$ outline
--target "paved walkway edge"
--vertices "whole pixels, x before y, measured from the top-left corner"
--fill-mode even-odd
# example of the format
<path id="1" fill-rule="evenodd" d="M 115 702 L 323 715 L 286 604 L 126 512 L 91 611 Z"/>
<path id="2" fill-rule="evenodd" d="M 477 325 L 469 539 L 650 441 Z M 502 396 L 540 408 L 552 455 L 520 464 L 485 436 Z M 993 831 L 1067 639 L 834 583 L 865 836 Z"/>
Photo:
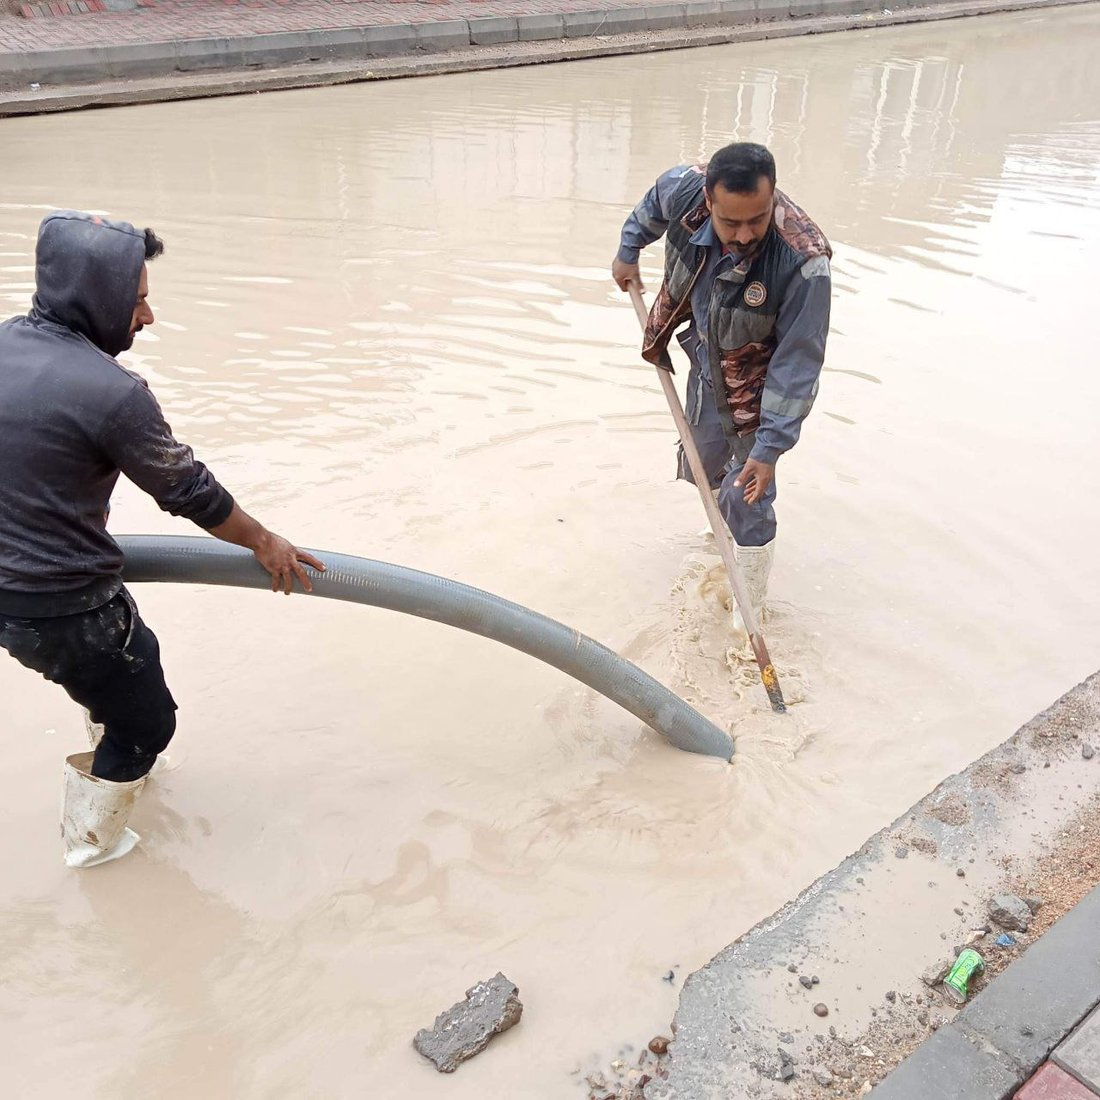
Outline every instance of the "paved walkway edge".
<path id="1" fill-rule="evenodd" d="M 392 78 L 430 75 L 622 54 L 631 54 L 1090 3 L 1096 0 L 953 0 L 913 4 L 900 0 L 884 11 L 879 0 L 697 0 L 687 3 L 555 14 L 420 23 L 0 54 L 0 116 L 255 92 Z"/>
<path id="2" fill-rule="evenodd" d="M 871 1092 L 872 1100 L 1008 1100 L 1060 1043 L 1100 1002 L 1100 887 L 1096 888 L 1056 923 L 970 1003 L 951 1023 L 941 1028 Z"/>
<path id="3" fill-rule="evenodd" d="M 839 1059 L 833 1040 L 849 1054 L 847 1070 L 872 1077 L 875 1052 L 857 1055 L 875 1016 L 889 1024 L 886 1035 L 926 1036 L 925 1045 L 879 1084 L 875 1100 L 1005 1100 L 1100 998 L 1100 887 L 1035 941 L 1020 931 L 1011 964 L 959 1013 L 926 976 L 946 970 L 979 921 L 985 921 L 989 898 L 1004 891 L 1007 872 L 1030 877 L 1077 815 L 1100 798 L 1100 765 L 1083 756 L 1082 746 L 1100 735 L 1100 671 L 1070 691 L 1001 744 L 937 787 L 776 913 L 757 924 L 686 979 L 677 1008 L 665 1074 L 645 1085 L 645 1100 L 781 1100 Z M 991 932 L 975 944 L 982 951 L 996 951 Z M 824 1020 L 812 1008 L 816 1001 L 828 1009 Z M 896 1005 L 883 997 L 893 989 Z"/>

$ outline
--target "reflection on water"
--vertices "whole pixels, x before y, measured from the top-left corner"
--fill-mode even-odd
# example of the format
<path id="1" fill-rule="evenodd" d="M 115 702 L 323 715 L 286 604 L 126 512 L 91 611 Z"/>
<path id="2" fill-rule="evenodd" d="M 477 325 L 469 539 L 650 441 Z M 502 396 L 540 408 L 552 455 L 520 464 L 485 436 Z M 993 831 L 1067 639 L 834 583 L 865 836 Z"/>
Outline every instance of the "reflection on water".
<path id="1" fill-rule="evenodd" d="M 21 844 L 0 846 L 0 874 L 13 901 L 0 925 L 13 1095 L 55 1097 L 79 1079 L 88 1095 L 350 1096 L 350 1082 L 386 1080 L 388 1096 L 573 1096 L 576 1067 L 666 1028 L 679 990 L 659 978 L 694 967 L 1091 669 L 1100 612 L 1077 594 L 1095 589 L 1099 380 L 1087 359 L 1100 169 L 1098 13 L 1078 9 L 468 75 L 0 122 L 6 202 L 0 204 L 0 302 L 14 313 L 29 302 L 36 222 L 54 204 L 106 211 L 158 228 L 169 250 L 150 270 L 158 324 L 132 354 L 178 428 L 248 507 L 301 541 L 396 560 L 485 586 L 573 624 L 626 653 L 736 732 L 734 768 L 668 751 L 631 719 L 530 660 L 435 626 L 339 605 L 147 586 L 139 595 L 165 646 L 187 760 L 142 806 L 143 849 L 83 890 L 56 865 L 53 774 L 79 725 L 62 695 L 0 661 L 0 689 L 21 782 L 5 804 Z M 785 187 L 825 228 L 836 246 L 833 330 L 821 396 L 798 449 L 780 465 L 781 536 L 768 627 L 770 648 L 797 704 L 785 720 L 770 714 L 752 671 L 726 663 L 724 615 L 696 500 L 671 480 L 674 439 L 651 369 L 638 365 L 635 318 L 606 275 L 623 216 L 660 170 L 736 138 L 770 143 Z M 529 1014 L 492 1052 L 444 1082 L 412 1056 L 409 1037 L 476 980 L 500 969 L 519 983 Z M 121 530 L 181 529 L 125 485 L 111 515 Z M 661 270 L 656 248 L 643 261 L 651 291 Z"/>
<path id="2" fill-rule="evenodd" d="M 1063 12 L 982 25 L 981 48 L 971 28 L 865 33 L 781 44 L 586 63 L 569 70 L 523 71 L 328 90 L 321 123 L 314 92 L 123 111 L 100 116 L 132 153 L 131 169 L 98 157 L 98 130 L 75 117 L 10 121 L 5 126 L 8 193 L 26 201 L 0 204 L 0 296 L 14 311 L 31 290 L 30 235 L 48 200 L 98 205 L 156 222 L 170 240 L 168 258 L 154 270 L 154 295 L 163 320 L 182 329 L 168 353 L 143 341 L 139 357 L 168 403 L 212 441 L 252 439 L 342 435 L 384 448 L 389 425 L 425 415 L 423 397 L 488 398 L 502 384 L 553 413 L 576 397 L 569 380 L 583 381 L 586 404 L 614 408 L 621 379 L 620 328 L 578 341 L 577 313 L 607 308 L 606 262 L 623 209 L 665 163 L 698 157 L 734 136 L 751 137 L 774 147 L 785 186 L 809 207 L 837 244 L 837 292 L 857 292 L 890 262 L 905 261 L 970 275 L 994 238 L 1007 250 L 1032 249 L 1035 237 L 1081 239 L 1094 228 L 1100 123 L 1080 116 L 1098 98 L 1100 78 L 1088 62 L 1092 14 Z M 81 172 L 77 188 L 40 169 L 45 133 L 65 142 Z M 1032 60 L 1046 36 L 1058 44 L 1059 80 Z M 1019 290 L 1010 270 L 999 273 L 998 288 Z M 1004 109 L 1004 73 L 1012 73 L 1012 107 Z M 1067 207 L 1086 215 L 1076 224 L 1064 221 Z"/>

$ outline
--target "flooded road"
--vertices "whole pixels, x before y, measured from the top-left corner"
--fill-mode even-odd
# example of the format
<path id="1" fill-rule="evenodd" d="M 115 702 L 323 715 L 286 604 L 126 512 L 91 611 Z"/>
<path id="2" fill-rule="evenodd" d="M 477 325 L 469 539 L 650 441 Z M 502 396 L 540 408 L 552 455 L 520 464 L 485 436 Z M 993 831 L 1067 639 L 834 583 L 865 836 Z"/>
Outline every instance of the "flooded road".
<path id="1" fill-rule="evenodd" d="M 54 205 L 105 211 L 157 229 L 168 248 L 149 273 L 159 324 L 138 342 L 131 360 L 149 379 L 174 425 L 249 510 L 299 543 L 398 562 L 473 583 L 571 624 L 627 655 L 736 734 L 734 766 L 673 751 L 631 717 L 527 657 L 446 628 L 361 607 L 224 590 L 144 587 L 135 592 L 160 640 L 181 715 L 172 771 L 149 787 L 133 822 L 145 841 L 133 857 L 80 875 L 63 868 L 56 821 L 62 757 L 83 747 L 80 715 L 61 692 L 0 661 L 6 759 L 0 943 L 5 1094 L 29 1098 L 575 1097 L 584 1070 L 667 1028 L 683 977 L 1096 666 L 1100 387 L 1092 320 L 1100 205 L 1100 74 L 1093 57 L 1100 10 L 1080 9 L 418 80 L 0 122 L 0 299 L 7 314 L 27 308 L 36 223 Z M 780 463 L 780 534 L 767 639 L 793 705 L 787 718 L 771 715 L 752 669 L 727 662 L 702 510 L 692 490 L 673 481 L 675 436 L 652 369 L 638 364 L 636 319 L 607 276 L 624 215 L 660 171 L 737 138 L 769 143 L 786 189 L 835 243 L 833 331 L 821 394 L 798 448 Z M 520 986 L 525 1018 L 486 1054 L 445 1079 L 411 1050 L 413 1032 L 498 968 Z M 112 513 L 113 530 L 193 533 L 124 485 Z M 659 250 L 642 258 L 651 291 L 659 284 Z"/>

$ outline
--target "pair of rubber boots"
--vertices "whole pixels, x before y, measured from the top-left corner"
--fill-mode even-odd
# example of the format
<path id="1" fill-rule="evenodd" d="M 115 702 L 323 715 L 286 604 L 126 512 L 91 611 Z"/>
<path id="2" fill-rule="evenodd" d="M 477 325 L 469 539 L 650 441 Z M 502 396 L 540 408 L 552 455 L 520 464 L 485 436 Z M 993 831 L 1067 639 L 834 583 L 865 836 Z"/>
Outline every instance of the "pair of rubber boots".
<path id="1" fill-rule="evenodd" d="M 89 867 L 122 857 L 131 851 L 141 838 L 127 824 L 137 799 L 148 776 L 129 782 L 115 782 L 92 776 L 91 769 L 95 749 L 104 733 L 102 725 L 93 723 L 89 714 L 85 710 L 85 722 L 92 751 L 70 755 L 65 762 L 62 814 L 62 835 L 65 846 L 65 863 L 71 867 Z"/>

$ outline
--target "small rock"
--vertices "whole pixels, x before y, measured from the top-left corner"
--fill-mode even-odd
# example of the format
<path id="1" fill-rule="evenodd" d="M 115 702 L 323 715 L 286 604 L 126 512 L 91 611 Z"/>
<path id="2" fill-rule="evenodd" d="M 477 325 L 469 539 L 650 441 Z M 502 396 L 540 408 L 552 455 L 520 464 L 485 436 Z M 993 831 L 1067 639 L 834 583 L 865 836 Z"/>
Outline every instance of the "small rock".
<path id="1" fill-rule="evenodd" d="M 869 1095 L 872 1090 L 872 1085 L 870 1081 L 865 1081 L 858 1092 L 858 1097 L 863 1097 Z"/>
<path id="2" fill-rule="evenodd" d="M 524 1007 L 518 998 L 518 988 L 499 971 L 492 979 L 478 983 L 467 991 L 465 1000 L 454 1005 L 436 1018 L 432 1028 L 419 1030 L 413 1040 L 415 1049 L 434 1064 L 441 1073 L 452 1073 L 463 1062 L 481 1052 L 496 1034 L 504 1032 L 519 1022 Z"/>
<path id="3" fill-rule="evenodd" d="M 940 983 L 950 970 L 952 965 L 952 961 L 942 961 L 928 968 L 922 975 L 922 980 L 928 987 L 933 987 Z"/>
<path id="4" fill-rule="evenodd" d="M 794 1038 L 792 1034 L 788 1032 L 782 1032 L 778 1034 L 778 1041 L 789 1045 L 794 1044 Z"/>
<path id="5" fill-rule="evenodd" d="M 895 990 L 886 991 L 885 998 L 890 1004 L 895 1004 L 897 1000 L 897 994 Z"/>
<path id="6" fill-rule="evenodd" d="M 961 878 L 961 877 L 965 877 L 966 873 L 963 868 L 957 868 L 956 875 Z"/>
<path id="7" fill-rule="evenodd" d="M 929 1014 L 927 1010 L 923 1010 L 917 1015 L 918 1022 L 924 1026 L 927 1026 L 929 1022 Z"/>
<path id="8" fill-rule="evenodd" d="M 961 917 L 964 916 L 964 910 L 960 907 L 955 907 L 953 911 L 956 915 Z"/>
<path id="9" fill-rule="evenodd" d="M 1043 898 L 1029 896 L 1024 898 L 1023 900 L 1030 910 L 1032 914 L 1037 914 L 1045 903 Z"/>
<path id="10" fill-rule="evenodd" d="M 829 1012 L 828 1007 L 822 1003 L 814 1004 L 813 1010 L 816 1016 L 824 1018 L 828 1016 Z"/>
<path id="11" fill-rule="evenodd" d="M 1095 751 L 1092 745 L 1084 742 L 1081 747 L 1081 754 L 1084 760 L 1090 760 L 1094 757 Z"/>
<path id="12" fill-rule="evenodd" d="M 823 1087 L 828 1087 L 832 1085 L 835 1079 L 832 1074 L 825 1070 L 818 1069 L 813 1072 L 815 1082 Z"/>
<path id="13" fill-rule="evenodd" d="M 675 973 L 671 969 L 668 973 L 663 976 L 662 980 L 670 984 L 672 984 L 675 980 Z"/>
<path id="14" fill-rule="evenodd" d="M 791 974 L 796 974 L 798 969 L 796 965 L 792 963 L 788 965 L 787 969 Z"/>
<path id="15" fill-rule="evenodd" d="M 905 859 L 908 855 L 908 847 L 901 845 L 896 848 L 895 855 L 898 859 Z"/>
<path id="16" fill-rule="evenodd" d="M 1014 774 L 1023 774 L 1026 770 L 1026 766 L 1022 763 L 1017 762 L 1012 765 L 1010 769 Z"/>
<path id="17" fill-rule="evenodd" d="M 811 977 L 811 984 L 815 986 L 820 984 L 820 980 L 818 976 L 815 975 Z"/>
<path id="18" fill-rule="evenodd" d="M 788 1062 L 783 1062 L 780 1066 L 778 1074 L 778 1079 L 785 1082 L 791 1080 L 795 1075 L 795 1070 L 792 1064 Z"/>
<path id="19" fill-rule="evenodd" d="M 990 900 L 988 912 L 991 920 L 995 923 L 1008 930 L 1027 931 L 1030 922 L 1031 911 L 1026 902 L 1014 894 L 1003 894 L 996 896 Z"/>
<path id="20" fill-rule="evenodd" d="M 648 1045 L 648 1049 L 653 1053 L 659 1056 L 664 1056 L 667 1052 L 671 1039 L 662 1035 L 658 1035 L 651 1039 Z"/>
<path id="21" fill-rule="evenodd" d="M 814 983 L 813 983 L 810 977 L 803 975 L 798 979 L 800 985 L 807 989 L 811 989 Z"/>

